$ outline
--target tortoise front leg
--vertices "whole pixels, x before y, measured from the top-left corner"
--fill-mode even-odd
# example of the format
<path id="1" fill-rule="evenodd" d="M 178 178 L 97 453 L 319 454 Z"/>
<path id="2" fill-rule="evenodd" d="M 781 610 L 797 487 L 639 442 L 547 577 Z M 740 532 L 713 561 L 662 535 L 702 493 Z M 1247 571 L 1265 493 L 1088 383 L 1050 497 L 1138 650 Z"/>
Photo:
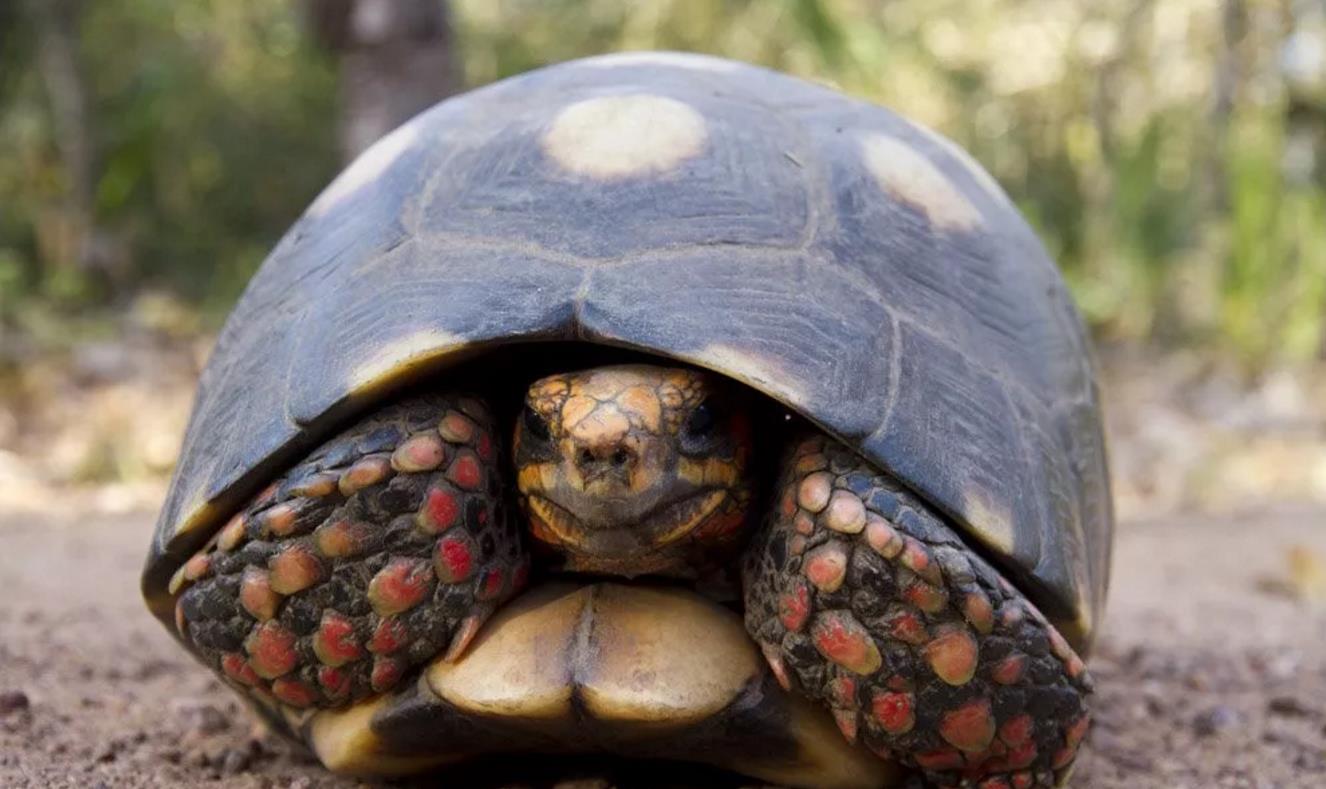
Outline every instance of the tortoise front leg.
<path id="1" fill-rule="evenodd" d="M 974 552 L 921 500 L 832 440 L 814 436 L 796 443 L 786 462 L 773 512 L 753 544 L 745 570 L 746 625 L 784 684 L 793 686 L 830 708 L 846 738 L 924 772 L 928 781 L 947 787 L 966 782 L 987 789 L 1051 786 L 1064 779 L 1089 725 L 1084 699 L 1092 687 L 1081 660 L 1035 607 Z"/>
<path id="2" fill-rule="evenodd" d="M 500 474 L 499 447 L 492 418 L 479 400 L 457 396 L 432 396 L 412 399 L 381 409 L 316 450 L 263 492 L 175 575 L 170 592 L 177 595 L 176 626 L 183 641 L 225 680 L 270 708 L 336 707 L 394 688 L 413 668 L 439 655 L 457 655 L 497 606 L 523 586 L 529 563 Z"/>

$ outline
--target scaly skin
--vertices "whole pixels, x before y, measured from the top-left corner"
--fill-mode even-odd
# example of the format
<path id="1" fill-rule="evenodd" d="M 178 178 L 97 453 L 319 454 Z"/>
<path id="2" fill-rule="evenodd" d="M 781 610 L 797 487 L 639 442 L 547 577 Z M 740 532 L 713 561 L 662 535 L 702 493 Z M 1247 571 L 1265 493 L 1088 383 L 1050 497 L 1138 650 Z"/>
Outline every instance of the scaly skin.
<path id="1" fill-rule="evenodd" d="M 529 518 L 533 537 L 562 556 L 566 569 L 632 576 L 650 574 L 690 578 L 729 558 L 745 535 L 753 484 L 747 467 L 752 445 L 748 417 L 738 395 L 716 376 L 699 371 L 626 364 L 552 376 L 531 384 L 516 432 L 514 452 L 521 506 Z"/>
<path id="2" fill-rule="evenodd" d="M 797 442 L 787 461 L 768 522 L 748 551 L 745 577 L 747 626 L 781 680 L 827 705 L 846 738 L 923 771 L 928 781 L 940 786 L 974 785 L 986 789 L 1052 786 L 1063 779 L 1089 726 L 1083 699 L 1092 687 L 1081 660 L 1033 605 L 960 540 L 923 502 L 841 445 L 819 436 Z"/>
<path id="3" fill-rule="evenodd" d="M 176 608 L 179 634 L 203 660 L 231 684 L 266 702 L 274 698 L 293 707 L 336 707 L 397 686 L 413 668 L 443 653 L 458 653 L 497 606 L 524 586 L 529 564 L 518 529 L 502 494 L 498 446 L 486 407 L 471 398 L 427 396 L 387 407 L 328 442 L 262 493 L 178 573 L 171 586 L 182 589 Z"/>

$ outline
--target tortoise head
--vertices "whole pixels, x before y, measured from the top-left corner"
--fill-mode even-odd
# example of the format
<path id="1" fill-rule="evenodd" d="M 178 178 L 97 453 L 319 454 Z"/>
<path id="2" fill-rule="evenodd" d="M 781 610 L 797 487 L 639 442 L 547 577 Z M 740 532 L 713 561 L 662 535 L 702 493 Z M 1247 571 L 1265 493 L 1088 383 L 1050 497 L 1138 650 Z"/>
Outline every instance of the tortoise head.
<path id="1" fill-rule="evenodd" d="M 567 570 L 635 575 L 693 575 L 699 555 L 710 560 L 722 556 L 741 531 L 748 514 L 753 482 L 748 463 L 751 452 L 751 429 L 737 392 L 720 377 L 695 370 L 634 365 L 604 367 L 547 377 L 530 385 L 515 433 L 515 459 L 520 497 L 536 539 L 565 554 Z"/>

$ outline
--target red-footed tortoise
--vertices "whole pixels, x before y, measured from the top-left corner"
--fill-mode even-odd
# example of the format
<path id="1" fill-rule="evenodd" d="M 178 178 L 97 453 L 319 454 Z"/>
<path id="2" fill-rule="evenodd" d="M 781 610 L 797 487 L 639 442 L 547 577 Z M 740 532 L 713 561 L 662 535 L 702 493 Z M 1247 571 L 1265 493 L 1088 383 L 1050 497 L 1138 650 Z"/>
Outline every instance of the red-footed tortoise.
<path id="1" fill-rule="evenodd" d="M 183 644 L 280 730 L 305 743 L 334 771 L 395 774 L 477 763 L 497 772 L 531 754 L 696 762 L 772 782 L 805 787 L 885 787 L 917 775 L 938 786 L 1023 787 L 1062 783 L 1088 727 L 1086 656 L 1108 579 L 1112 517 L 1093 368 L 1082 326 L 1056 268 L 998 185 L 955 145 L 885 110 L 771 71 L 694 55 L 631 53 L 550 66 L 444 102 L 386 137 L 358 159 L 318 198 L 262 266 L 227 322 L 204 374 L 180 462 L 148 556 L 142 585 L 149 606 Z"/>

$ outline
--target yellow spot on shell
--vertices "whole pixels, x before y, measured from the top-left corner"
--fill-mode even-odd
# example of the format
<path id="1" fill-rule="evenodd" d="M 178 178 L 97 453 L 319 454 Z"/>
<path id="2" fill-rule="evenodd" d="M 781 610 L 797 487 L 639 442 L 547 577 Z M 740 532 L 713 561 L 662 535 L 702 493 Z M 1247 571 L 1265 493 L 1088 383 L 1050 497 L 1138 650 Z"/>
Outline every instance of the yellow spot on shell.
<path id="1" fill-rule="evenodd" d="M 789 405 L 796 405 L 806 402 L 805 394 L 793 385 L 794 378 L 782 370 L 777 361 L 763 357 L 756 353 L 721 343 L 713 343 L 691 356 L 687 354 L 687 360 L 714 370 L 751 386 Z"/>
<path id="2" fill-rule="evenodd" d="M 203 530 L 210 530 L 216 520 L 218 513 L 215 507 L 207 502 L 202 491 L 198 489 L 187 498 L 188 503 L 180 508 L 181 514 L 175 525 L 172 543 L 176 542 L 186 535 L 196 534 Z"/>
<path id="3" fill-rule="evenodd" d="M 687 105 L 674 99 L 648 94 L 633 94 L 590 99 L 567 106 L 557 115 L 543 140 L 544 152 L 564 170 L 597 179 L 611 180 L 666 172 L 703 151 L 707 135 L 704 117 Z"/>
<path id="4" fill-rule="evenodd" d="M 958 144 L 939 133 L 925 127 L 913 124 L 913 127 L 943 149 L 964 166 L 974 179 L 990 197 L 1011 207 L 1012 203 L 1010 199 L 999 184 L 980 163 Z"/>
<path id="5" fill-rule="evenodd" d="M 308 211 L 310 218 L 325 214 L 345 199 L 376 179 L 392 165 L 411 145 L 418 137 L 418 124 L 410 123 L 400 127 L 379 140 L 360 155 L 320 194 Z"/>
<path id="6" fill-rule="evenodd" d="M 371 356 L 354 367 L 349 376 L 348 390 L 354 398 L 371 397 L 385 387 L 401 383 L 422 372 L 427 371 L 432 364 L 443 357 L 453 354 L 465 346 L 466 342 L 461 336 L 435 329 L 425 329 L 381 345 Z"/>
<path id="7" fill-rule="evenodd" d="M 962 511 L 969 525 L 980 539 L 989 546 L 1006 555 L 1011 554 L 1014 547 L 1013 520 L 1007 508 L 992 501 L 991 496 L 983 490 L 972 487 L 964 490 Z"/>
<path id="8" fill-rule="evenodd" d="M 900 140 L 880 134 L 864 137 L 861 143 L 866 166 L 884 192 L 923 211 L 935 226 L 946 229 L 969 230 L 979 225 L 982 220 L 980 212 L 931 161 Z"/>

